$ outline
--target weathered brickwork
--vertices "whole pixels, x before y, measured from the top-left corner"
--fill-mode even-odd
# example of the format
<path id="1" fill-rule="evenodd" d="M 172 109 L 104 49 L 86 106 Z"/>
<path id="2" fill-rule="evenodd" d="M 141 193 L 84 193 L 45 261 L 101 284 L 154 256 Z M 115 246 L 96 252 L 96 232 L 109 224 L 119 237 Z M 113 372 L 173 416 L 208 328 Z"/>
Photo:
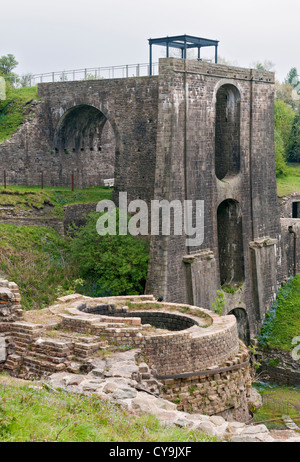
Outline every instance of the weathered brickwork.
<path id="1" fill-rule="evenodd" d="M 94 299 L 79 296 L 87 300 L 82 303 L 73 303 L 59 311 L 59 321 L 48 321 L 48 325 L 10 319 L 0 325 L 0 340 L 5 339 L 0 344 L 0 369 L 18 377 L 37 378 L 57 372 L 89 371 L 89 360 L 100 352 L 136 348 L 147 364 L 147 373 L 138 377 L 156 390 L 163 386 L 162 396 L 178 404 L 178 408 L 190 412 L 201 412 L 212 415 L 226 413 L 226 417 L 247 421 L 250 415 L 246 404 L 250 382 L 248 355 L 245 346 L 239 341 L 235 316 L 221 317 L 207 310 L 185 305 L 161 304 L 154 309 L 150 305 L 156 301 L 152 296 L 142 297 L 120 297 L 101 299 Z M 72 296 L 57 300 L 61 303 L 73 300 Z M 16 289 L 14 284 L 3 281 Z M 131 301 L 130 309 L 125 304 Z M 146 310 L 140 309 L 144 303 Z M 50 334 L 55 327 L 55 335 Z M 3 356 L 3 346 L 6 350 Z"/>
<path id="2" fill-rule="evenodd" d="M 17 284 L 8 281 L 0 278 L 0 328 L 3 323 L 8 322 L 16 321 L 22 317 L 21 298 Z"/>
<path id="3" fill-rule="evenodd" d="M 251 384 L 247 351 L 242 347 L 241 352 L 231 360 L 219 365 L 219 367 L 210 368 L 206 371 L 186 377 L 166 379 L 160 379 L 163 384 L 163 397 L 177 404 L 179 410 L 187 412 L 197 412 L 201 414 L 214 415 L 221 415 L 228 420 L 249 421 L 249 411 L 246 398 L 250 395 Z"/>
<path id="4" fill-rule="evenodd" d="M 258 352 L 258 360 L 261 365 L 259 372 L 262 378 L 271 382 L 271 383 L 275 383 L 290 386 L 295 386 L 300 385 L 300 364 L 297 352 L 295 345 L 296 355 L 295 360 L 292 355 L 292 351 L 287 351 L 269 348 L 261 348 Z"/>
<path id="5" fill-rule="evenodd" d="M 226 256 L 228 267 L 233 261 L 234 279 L 242 284 L 238 302 L 235 295 L 226 294 L 226 313 L 237 308 L 245 309 L 251 334 L 259 329 L 265 313 L 275 298 L 278 283 L 281 279 L 279 262 L 280 250 L 278 243 L 280 229 L 276 191 L 273 132 L 274 75 L 270 73 L 185 60 L 168 59 L 160 61 L 158 127 L 156 157 L 155 197 L 159 199 L 203 199 L 205 203 L 204 242 L 198 247 L 187 248 L 185 244 L 186 236 L 151 237 L 151 255 L 148 285 L 148 291 L 171 301 L 186 302 L 210 308 L 216 296 L 216 289 L 224 282 L 231 282 L 225 276 L 222 281 L 219 261 L 224 261 L 220 250 L 239 245 L 240 251 L 233 251 Z M 235 161 L 233 170 L 218 165 L 222 140 L 216 134 L 216 121 L 223 114 L 222 103 L 218 107 L 219 90 L 223 87 L 228 89 L 228 101 L 235 98 L 239 124 L 239 159 Z M 268 259 L 261 258 L 266 249 L 251 250 L 251 242 L 269 238 L 274 239 L 274 245 L 268 249 Z M 230 207 L 220 207 L 230 201 L 238 209 L 239 227 L 228 219 Z M 221 181 L 216 175 L 218 167 L 221 173 L 227 171 Z M 256 282 L 262 278 L 263 293 Z M 203 258 L 204 252 L 212 254 L 212 258 Z M 199 282 L 193 290 L 194 281 Z"/>

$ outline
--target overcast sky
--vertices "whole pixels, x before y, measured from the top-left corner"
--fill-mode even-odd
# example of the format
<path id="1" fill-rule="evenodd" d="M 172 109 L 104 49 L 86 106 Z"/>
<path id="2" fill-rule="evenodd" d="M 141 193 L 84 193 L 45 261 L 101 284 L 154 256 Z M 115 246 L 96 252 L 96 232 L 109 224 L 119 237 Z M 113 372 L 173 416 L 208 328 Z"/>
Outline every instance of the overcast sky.
<path id="1" fill-rule="evenodd" d="M 219 55 L 237 66 L 252 67 L 254 62 L 267 60 L 274 62 L 277 80 L 282 81 L 292 66 L 300 72 L 300 55 L 299 51 L 300 39 L 299 25 L 300 19 L 300 0 L 248 0 L 75 0 L 3 0 L 0 7 L 0 56 L 13 53 L 20 64 L 16 70 L 19 74 L 28 73 L 39 73 L 91 67 L 143 63 L 148 62 L 148 39 L 159 37 L 185 34 L 219 40 Z M 155 59 L 162 56 L 162 47 L 155 47 Z"/>

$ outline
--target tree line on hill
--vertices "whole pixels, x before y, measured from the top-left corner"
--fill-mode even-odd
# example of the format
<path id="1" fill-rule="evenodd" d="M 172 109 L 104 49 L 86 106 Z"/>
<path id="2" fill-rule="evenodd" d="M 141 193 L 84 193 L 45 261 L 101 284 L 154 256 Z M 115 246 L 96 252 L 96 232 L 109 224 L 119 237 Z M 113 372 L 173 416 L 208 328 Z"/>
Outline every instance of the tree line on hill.
<path id="1" fill-rule="evenodd" d="M 276 92 L 274 112 L 274 130 L 275 154 L 276 176 L 282 176 L 287 175 L 288 171 L 287 163 L 300 163 L 300 80 L 297 69 L 294 66 L 289 72 L 283 82 L 276 82 Z M 28 86 L 29 81 L 28 76 L 18 76 L 14 71 L 18 64 L 16 58 L 10 53 L 5 56 L 0 57 L 0 76 L 5 77 L 7 82 L 12 83 L 16 83 L 20 86 Z M 258 62 L 254 63 L 254 67 L 258 69 L 272 70 L 273 64 L 266 60 L 264 63 Z M 220 62 L 227 64 L 226 60 L 220 58 Z"/>
<path id="2" fill-rule="evenodd" d="M 300 163 L 300 157 L 300 80 L 297 70 L 294 66 L 289 72 L 283 83 L 276 83 L 276 94 L 274 112 L 274 129 L 275 149 L 276 171 L 276 176 L 287 175 L 287 163 Z"/>

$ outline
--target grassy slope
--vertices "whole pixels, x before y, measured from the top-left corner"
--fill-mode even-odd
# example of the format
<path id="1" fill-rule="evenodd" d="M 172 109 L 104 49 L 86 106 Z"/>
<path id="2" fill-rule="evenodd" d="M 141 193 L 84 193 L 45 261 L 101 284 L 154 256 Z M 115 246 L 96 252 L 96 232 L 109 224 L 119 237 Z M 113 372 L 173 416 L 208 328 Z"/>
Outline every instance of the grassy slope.
<path id="1" fill-rule="evenodd" d="M 300 274 L 299 274 L 282 286 L 278 292 L 276 300 L 268 313 L 266 314 L 265 321 L 258 337 L 259 343 L 260 345 L 274 348 L 278 348 L 286 351 L 290 351 L 295 347 L 292 344 L 292 339 L 300 334 Z"/>
<path id="2" fill-rule="evenodd" d="M 5 190 L 3 186 L 0 189 L 0 206 L 3 205 L 7 206 L 10 205 L 15 207 L 18 209 L 25 209 L 32 208 L 43 209 L 45 204 L 49 204 L 53 206 L 52 215 L 62 219 L 63 215 L 63 207 L 68 204 L 82 203 L 97 202 L 106 199 L 112 199 L 112 190 L 101 186 L 82 189 L 76 189 L 73 191 L 67 187 L 45 187 L 42 191 L 40 186 L 32 186 L 28 187 L 18 186 L 8 186 Z"/>
<path id="3" fill-rule="evenodd" d="M 294 192 L 296 192 L 300 193 L 300 165 L 298 164 L 288 165 L 288 174 L 287 176 L 279 177 L 277 179 L 277 193 L 279 197 L 285 196 L 290 194 Z"/>
<path id="4" fill-rule="evenodd" d="M 119 406 L 109 402 L 101 401 L 97 395 L 89 397 L 74 394 L 63 391 L 51 391 L 45 383 L 43 387 L 40 382 L 22 384 L 11 378 L 0 374 L 0 441 L 5 442 L 190 442 L 213 442 L 217 441 L 216 437 L 211 437 L 200 432 L 181 428 L 162 426 L 154 416 L 144 415 L 140 417 L 134 416 L 123 410 Z"/>
<path id="5" fill-rule="evenodd" d="M 0 223 L 0 274 L 8 279 L 17 283 L 20 289 L 22 306 L 25 309 L 37 309 L 42 308 L 51 303 L 60 295 L 59 289 L 68 290 L 72 284 L 72 281 L 78 276 L 75 269 L 68 264 L 68 242 L 55 231 L 49 228 L 45 227 L 34 226 L 22 227 Z"/>
<path id="6" fill-rule="evenodd" d="M 60 235 L 50 228 L 34 226 L 22 227 L 0 223 L 0 274 L 19 285 L 22 298 L 22 305 L 24 309 L 38 309 L 54 302 L 58 295 L 72 289 L 74 280 L 79 279 L 79 272 L 69 263 L 69 249 L 68 240 Z M 97 202 L 103 199 L 111 199 L 113 191 L 102 187 L 71 191 L 70 188 L 46 188 L 42 191 L 37 187 L 11 187 L 0 191 L 0 205 L 12 205 L 19 209 L 37 208 L 41 209 L 47 204 L 53 205 L 52 214 L 62 219 L 64 205 L 69 204 L 88 202 Z"/>
<path id="7" fill-rule="evenodd" d="M 20 125 L 24 120 L 26 116 L 26 106 L 30 101 L 38 99 L 37 92 L 37 87 L 24 87 L 26 88 L 15 89 L 11 88 L 7 89 L 6 96 L 6 100 L 0 102 L 0 143 L 8 139 L 16 132 Z"/>

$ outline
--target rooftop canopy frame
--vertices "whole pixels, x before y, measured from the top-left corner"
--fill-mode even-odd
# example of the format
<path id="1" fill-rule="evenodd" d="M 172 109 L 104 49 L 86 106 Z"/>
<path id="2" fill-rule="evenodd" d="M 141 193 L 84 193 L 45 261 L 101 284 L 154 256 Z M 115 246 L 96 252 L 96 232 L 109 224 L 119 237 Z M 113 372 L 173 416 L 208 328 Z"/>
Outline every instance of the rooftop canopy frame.
<path id="1" fill-rule="evenodd" d="M 200 51 L 202 47 L 207 47 L 211 46 L 215 47 L 215 64 L 218 60 L 218 45 L 219 41 L 186 35 L 182 35 L 180 36 L 170 36 L 159 38 L 153 38 L 148 39 L 149 43 L 149 74 L 152 75 L 152 45 L 166 46 L 166 57 L 169 57 L 169 49 L 174 48 L 181 49 L 181 57 L 186 60 L 187 57 L 187 50 L 193 48 L 198 48 L 198 60 L 201 60 Z"/>

